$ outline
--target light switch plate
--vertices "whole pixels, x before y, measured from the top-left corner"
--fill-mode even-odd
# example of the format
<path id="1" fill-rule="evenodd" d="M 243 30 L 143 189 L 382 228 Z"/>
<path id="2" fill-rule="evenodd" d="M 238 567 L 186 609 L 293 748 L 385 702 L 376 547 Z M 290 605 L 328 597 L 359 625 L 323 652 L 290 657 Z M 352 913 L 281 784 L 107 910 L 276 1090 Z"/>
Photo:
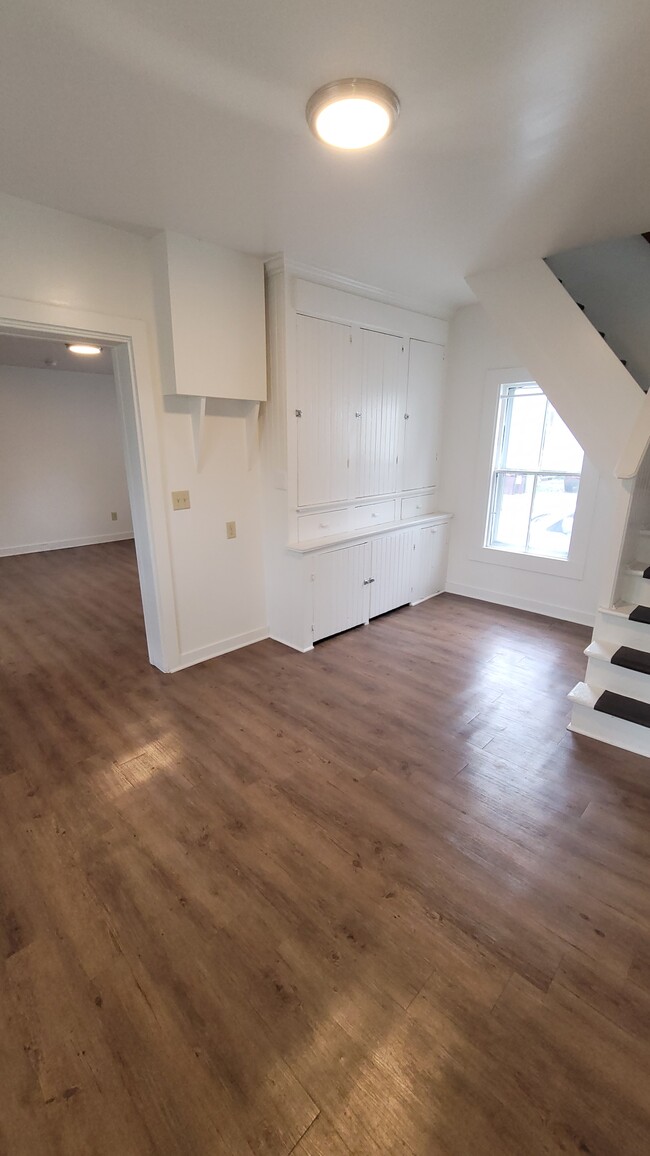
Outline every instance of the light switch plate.
<path id="1" fill-rule="evenodd" d="M 235 539 L 237 535 L 236 526 L 236 521 L 227 521 L 226 524 L 226 535 L 227 539 Z"/>
<path id="2" fill-rule="evenodd" d="M 111 512 L 111 520 L 113 521 L 117 521 L 118 519 L 118 517 L 117 512 Z"/>
<path id="3" fill-rule="evenodd" d="M 172 504 L 174 510 L 182 510 L 190 508 L 190 495 L 188 490 L 172 491 Z"/>

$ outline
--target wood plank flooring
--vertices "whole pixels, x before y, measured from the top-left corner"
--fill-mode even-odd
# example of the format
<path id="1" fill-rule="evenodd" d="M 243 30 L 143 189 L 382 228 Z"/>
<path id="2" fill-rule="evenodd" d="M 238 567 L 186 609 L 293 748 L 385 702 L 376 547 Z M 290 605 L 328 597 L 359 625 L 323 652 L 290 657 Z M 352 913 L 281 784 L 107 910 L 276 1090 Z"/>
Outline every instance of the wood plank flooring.
<path id="1" fill-rule="evenodd" d="M 0 1152 L 5 1156 L 491 1156 L 648 1156 L 650 1140 L 650 762 L 566 733 L 566 693 L 583 672 L 587 629 L 446 595 L 391 615 L 300 655 L 268 641 L 169 677 L 147 662 L 132 543 L 115 544 L 0 560 Z"/>

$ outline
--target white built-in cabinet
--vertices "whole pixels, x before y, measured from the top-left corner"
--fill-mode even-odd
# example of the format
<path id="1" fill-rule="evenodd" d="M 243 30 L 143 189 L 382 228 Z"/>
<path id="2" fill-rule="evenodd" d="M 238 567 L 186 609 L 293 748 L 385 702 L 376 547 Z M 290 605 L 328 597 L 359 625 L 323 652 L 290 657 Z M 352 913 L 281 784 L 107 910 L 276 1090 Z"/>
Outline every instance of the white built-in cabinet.
<path id="1" fill-rule="evenodd" d="M 414 531 L 415 539 L 415 554 L 413 574 L 412 602 L 418 602 L 441 592 L 444 588 L 447 562 L 449 521 L 421 526 Z"/>
<path id="2" fill-rule="evenodd" d="M 446 323 L 340 287 L 297 276 L 281 259 L 267 265 L 267 323 L 269 366 L 269 397 L 261 419 L 262 466 L 264 477 L 267 575 L 271 636 L 299 649 L 308 649 L 312 642 L 360 624 L 397 607 L 427 598 L 444 588 L 449 516 L 439 512 L 436 495 L 440 449 Z"/>
<path id="3" fill-rule="evenodd" d="M 367 540 L 307 553 L 303 561 L 312 589 L 313 604 L 312 641 L 317 641 L 336 633 L 368 622 L 373 618 L 410 603 L 419 602 L 440 592 L 444 587 L 448 538 L 448 521 L 441 517 L 436 523 L 392 531 L 374 536 Z"/>
<path id="4" fill-rule="evenodd" d="M 313 589 L 313 620 L 312 641 L 316 641 L 368 621 L 369 561 L 370 547 L 367 542 L 357 544 L 320 553 L 314 556 L 309 576 Z"/>
<path id="5" fill-rule="evenodd" d="M 352 378 L 352 327 L 312 317 L 298 316 L 296 326 L 296 403 L 295 415 L 298 456 L 297 480 L 298 502 L 301 507 L 346 500 L 350 492 L 350 431 L 353 415 Z"/>
<path id="6" fill-rule="evenodd" d="M 437 485 L 444 348 L 440 345 L 298 314 L 296 318 L 296 398 L 297 488 L 298 508 L 430 488 Z"/>
<path id="7" fill-rule="evenodd" d="M 438 483 L 438 466 L 440 450 L 440 432 L 442 415 L 442 393 L 444 350 L 442 346 L 416 339 L 410 339 L 409 346 L 408 384 L 405 416 L 405 438 L 404 442 L 402 488 L 406 491 L 435 487 Z"/>
<path id="8" fill-rule="evenodd" d="M 357 377 L 353 457 L 354 468 L 353 497 L 363 498 L 381 494 L 395 493 L 398 487 L 398 472 L 403 431 L 407 384 L 407 343 L 404 339 L 391 334 L 361 329 L 359 336 L 361 348 L 361 371 Z"/>

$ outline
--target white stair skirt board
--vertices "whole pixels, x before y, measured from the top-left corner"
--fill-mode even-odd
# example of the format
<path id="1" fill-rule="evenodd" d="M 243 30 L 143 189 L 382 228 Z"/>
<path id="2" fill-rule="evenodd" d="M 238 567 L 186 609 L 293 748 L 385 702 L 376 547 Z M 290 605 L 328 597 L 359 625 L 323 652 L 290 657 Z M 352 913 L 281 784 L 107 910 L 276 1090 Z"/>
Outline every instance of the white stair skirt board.
<path id="1" fill-rule="evenodd" d="M 629 615 L 635 606 L 631 604 L 622 604 L 618 606 L 599 609 L 594 632 L 594 638 L 601 643 L 611 643 L 617 646 L 627 646 L 650 653 L 650 625 L 629 620 Z"/>
<path id="2" fill-rule="evenodd" d="M 623 582 L 623 588 L 626 601 L 634 605 L 641 605 L 650 607 L 650 579 L 644 578 L 643 575 L 646 567 L 639 563 L 640 564 L 628 568 L 625 572 Z"/>
<path id="3" fill-rule="evenodd" d="M 578 682 L 568 696 L 573 705 L 572 716 L 568 728 L 572 732 L 586 736 L 643 756 L 650 757 L 650 729 L 593 709 L 604 689 Z"/>
<path id="4" fill-rule="evenodd" d="M 586 676 L 586 683 L 590 686 L 596 686 L 650 704 L 650 677 L 645 673 L 611 663 L 611 658 L 619 648 L 619 644 L 594 640 L 584 651 L 588 661 Z"/>

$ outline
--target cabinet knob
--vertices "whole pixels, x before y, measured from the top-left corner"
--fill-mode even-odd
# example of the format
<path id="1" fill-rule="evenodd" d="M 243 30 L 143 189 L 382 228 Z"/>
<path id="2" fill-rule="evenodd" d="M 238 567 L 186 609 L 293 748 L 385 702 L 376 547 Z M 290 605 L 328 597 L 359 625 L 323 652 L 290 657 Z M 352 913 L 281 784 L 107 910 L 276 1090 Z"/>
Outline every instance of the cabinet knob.
<path id="1" fill-rule="evenodd" d="M 379 516 L 376 512 L 372 512 L 371 517 L 371 518 L 375 519 L 379 517 Z"/>
<path id="2" fill-rule="evenodd" d="M 355 418 L 360 418 L 362 415 L 361 411 L 355 411 Z"/>
<path id="3" fill-rule="evenodd" d="M 296 409 L 295 412 L 295 416 L 298 418 L 302 417 L 302 409 Z"/>
<path id="4" fill-rule="evenodd" d="M 324 529 L 330 528 L 330 524 L 321 522 L 319 524 L 319 528 Z"/>
<path id="5" fill-rule="evenodd" d="M 409 420 L 410 416 L 410 414 L 406 413 L 404 415 L 404 420 Z"/>

